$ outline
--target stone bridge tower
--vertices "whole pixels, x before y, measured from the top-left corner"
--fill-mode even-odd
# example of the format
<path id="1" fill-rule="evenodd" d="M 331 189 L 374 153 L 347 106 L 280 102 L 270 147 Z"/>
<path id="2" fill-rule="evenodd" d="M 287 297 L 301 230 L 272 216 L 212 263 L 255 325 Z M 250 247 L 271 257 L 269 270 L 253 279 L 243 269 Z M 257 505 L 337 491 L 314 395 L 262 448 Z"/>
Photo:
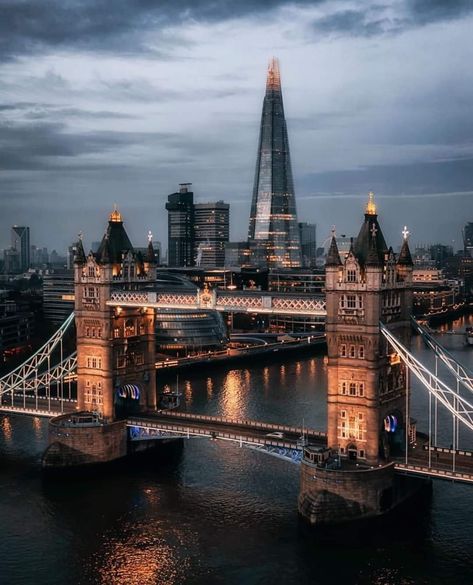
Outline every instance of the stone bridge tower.
<path id="1" fill-rule="evenodd" d="M 79 242 L 75 265 L 75 305 L 78 367 L 78 406 L 80 410 L 99 413 L 105 421 L 112 421 L 140 408 L 156 406 L 154 308 L 111 308 L 107 304 L 113 290 L 135 290 L 155 281 L 156 275 L 155 259 L 151 238 L 145 255 L 135 251 L 124 228 L 122 217 L 117 209 L 110 214 L 107 230 L 96 253 L 86 256 L 81 242 Z"/>
<path id="2" fill-rule="evenodd" d="M 326 328 L 328 352 L 328 450 L 322 454 L 306 449 L 302 467 L 301 490 L 299 501 L 299 511 L 313 523 L 329 523 L 380 514 L 390 509 L 402 498 L 405 491 L 395 480 L 392 458 L 403 453 L 406 447 L 406 435 L 410 429 L 410 421 L 406 421 L 406 371 L 398 356 L 390 352 L 386 341 L 380 332 L 379 322 L 385 323 L 404 344 L 409 344 L 412 301 L 412 262 L 406 235 L 399 256 L 387 245 L 379 224 L 373 194 L 370 193 L 363 224 L 346 257 L 342 259 L 333 236 L 326 263 L 326 301 L 327 311 Z"/>

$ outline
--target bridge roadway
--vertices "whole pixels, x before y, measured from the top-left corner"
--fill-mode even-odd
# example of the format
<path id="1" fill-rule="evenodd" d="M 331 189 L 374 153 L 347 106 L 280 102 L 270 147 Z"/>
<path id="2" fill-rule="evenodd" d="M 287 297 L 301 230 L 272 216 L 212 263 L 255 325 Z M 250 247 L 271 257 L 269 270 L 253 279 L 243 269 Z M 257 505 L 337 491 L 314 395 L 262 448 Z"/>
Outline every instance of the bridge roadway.
<path id="1" fill-rule="evenodd" d="M 199 437 L 231 441 L 243 445 L 259 447 L 270 447 L 297 450 L 301 450 L 302 446 L 301 440 L 302 428 L 285 425 L 248 420 L 194 414 L 170 410 L 158 410 L 132 416 L 127 419 L 127 426 L 141 430 L 135 440 L 155 439 L 161 436 Z M 428 444 L 418 441 L 418 447 L 410 451 L 407 464 L 404 457 L 394 459 L 396 472 L 408 475 L 473 484 L 473 451 L 452 449 L 430 446 L 430 459 Z M 14 404 L 0 404 L 0 414 L 17 414 L 48 418 L 76 410 L 77 401 L 68 399 L 42 398 L 26 397 L 26 402 L 22 394 L 15 396 Z M 312 429 L 304 429 L 304 437 L 312 446 L 326 447 L 326 433 Z"/>
<path id="2" fill-rule="evenodd" d="M 202 415 L 173 411 L 162 411 L 152 411 L 135 416 L 130 416 L 127 420 L 127 426 L 144 431 L 144 433 L 138 433 L 136 439 L 141 440 L 147 438 L 145 433 L 149 432 L 149 439 L 156 438 L 156 432 L 162 436 L 183 436 L 204 437 L 225 440 L 247 445 L 269 446 L 290 449 L 302 449 L 302 431 L 304 435 L 304 439 L 314 445 L 322 447 L 326 446 L 326 433 L 316 430 L 258 421 Z"/>

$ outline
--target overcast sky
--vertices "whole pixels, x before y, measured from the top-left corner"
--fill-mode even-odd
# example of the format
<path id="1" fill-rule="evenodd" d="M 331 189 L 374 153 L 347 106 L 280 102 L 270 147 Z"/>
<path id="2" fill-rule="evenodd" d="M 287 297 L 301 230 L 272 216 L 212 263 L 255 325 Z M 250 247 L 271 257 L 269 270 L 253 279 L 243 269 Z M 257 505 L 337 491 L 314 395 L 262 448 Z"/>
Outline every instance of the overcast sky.
<path id="1" fill-rule="evenodd" d="M 339 234 L 357 232 L 369 189 L 375 192 L 381 223 L 389 244 L 397 246 L 406 223 L 415 243 L 440 241 L 461 246 L 461 227 L 473 218 L 473 2 L 469 0 L 339 0 L 302 2 L 229 0 L 0 0 L 0 248 L 8 245 L 11 224 L 31 225 L 31 242 L 62 250 L 82 229 L 87 244 L 101 238 L 112 203 L 118 203 L 134 245 L 145 245 L 148 228 L 167 247 L 166 198 L 182 182 L 192 182 L 198 201 L 223 199 L 231 204 L 231 239 L 246 238 L 266 69 L 270 56 L 279 57 L 292 160 L 299 220 L 317 222 L 319 243 L 328 236 L 334 223 Z"/>

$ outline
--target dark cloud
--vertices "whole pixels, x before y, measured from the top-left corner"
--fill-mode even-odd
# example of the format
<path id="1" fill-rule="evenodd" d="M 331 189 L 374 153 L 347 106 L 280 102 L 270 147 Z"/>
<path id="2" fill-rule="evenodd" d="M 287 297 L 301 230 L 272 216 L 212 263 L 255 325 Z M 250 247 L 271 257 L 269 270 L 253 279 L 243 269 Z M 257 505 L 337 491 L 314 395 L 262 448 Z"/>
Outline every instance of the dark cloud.
<path id="1" fill-rule="evenodd" d="M 19 55 L 58 48 L 100 51 L 128 54 L 142 54 L 151 53 L 162 58 L 172 58 L 171 48 L 176 44 L 184 42 L 182 38 L 168 38 L 159 33 L 162 27 L 187 21 L 197 21 L 212 22 L 247 16 L 259 16 L 286 5 L 304 6 L 311 5 L 323 5 L 332 9 L 339 4 L 336 0 L 300 0 L 292 3 L 287 0 L 266 0 L 262 3 L 251 0 L 156 0 L 63 0 L 0 0 L 0 59 L 8 59 Z M 401 18 L 386 16 L 389 12 L 383 4 L 368 5 L 364 10 L 342 10 L 320 18 L 314 24 L 317 31 L 369 36 L 385 32 L 391 32 L 413 25 L 458 18 L 473 9 L 472 2 L 468 0 L 408 0 L 406 14 Z M 147 36 L 151 30 L 153 34 L 152 41 Z"/>
<path id="2" fill-rule="evenodd" d="M 392 19 L 380 17 L 377 8 L 364 11 L 360 10 L 348 10 L 337 12 L 319 19 L 314 24 L 317 31 L 330 34 L 334 33 L 347 34 L 355 36 L 374 36 L 388 31 L 392 32 L 399 29 L 402 25 L 402 21 L 398 19 Z"/>
<path id="3" fill-rule="evenodd" d="M 371 190 L 384 195 L 401 195 L 406 192 L 411 194 L 461 192 L 471 191 L 473 183 L 473 158 L 465 158 L 460 160 L 451 160 L 408 164 L 371 166 L 356 170 L 342 171 L 308 174 L 300 181 L 299 187 L 303 192 L 342 193 L 366 193 Z"/>
<path id="4" fill-rule="evenodd" d="M 153 50 L 147 42 L 146 33 L 151 30 L 159 31 L 160 27 L 192 19 L 208 21 L 216 21 L 269 10 L 284 4 L 284 0 L 266 0 L 263 6 L 251 0 L 218 0 L 116 0 L 43 0 L 39 3 L 35 0 L 3 0 L 0 4 L 0 56 L 4 58 L 52 47 L 79 48 L 85 50 L 99 50 L 133 54 L 152 51 L 159 52 L 161 48 L 156 48 L 160 43 L 165 48 L 172 43 L 172 39 L 162 39 L 158 35 L 153 38 Z M 181 38 L 174 42 L 183 42 Z"/>
<path id="5" fill-rule="evenodd" d="M 103 161 L 92 161 L 85 166 L 79 159 L 77 165 L 73 159 L 87 155 L 116 151 L 138 144 L 141 146 L 152 145 L 174 137 L 170 134 L 151 132 L 122 132 L 114 131 L 76 132 L 68 131 L 63 123 L 38 123 L 0 124 L 0 170 L 24 170 L 59 169 L 69 166 L 77 169 L 79 164 L 82 168 L 92 169 L 103 165 Z M 113 159 L 106 166 L 114 166 Z"/>
<path id="6" fill-rule="evenodd" d="M 413 21 L 418 24 L 426 24 L 439 21 L 457 19 L 473 11 L 473 2 L 470 0 L 410 0 L 407 4 L 409 9 L 409 13 Z"/>

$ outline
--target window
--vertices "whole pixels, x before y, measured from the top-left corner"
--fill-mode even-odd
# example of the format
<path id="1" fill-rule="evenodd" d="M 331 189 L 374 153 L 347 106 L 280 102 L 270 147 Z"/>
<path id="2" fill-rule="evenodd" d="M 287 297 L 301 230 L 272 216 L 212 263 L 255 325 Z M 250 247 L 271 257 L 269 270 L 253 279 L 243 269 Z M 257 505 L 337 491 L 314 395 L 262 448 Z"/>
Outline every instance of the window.
<path id="1" fill-rule="evenodd" d="M 115 327 L 113 331 L 114 338 L 119 338 L 120 336 L 120 329 L 119 327 Z"/>
<path id="2" fill-rule="evenodd" d="M 86 327 L 86 336 L 89 337 L 90 335 L 90 331 L 89 327 Z"/>
<path id="3" fill-rule="evenodd" d="M 357 281 L 357 278 L 356 269 L 348 269 L 347 272 L 347 282 L 352 282 L 352 283 Z"/>
<path id="4" fill-rule="evenodd" d="M 135 335 L 135 325 L 133 321 L 133 320 L 130 319 L 125 322 L 125 337 L 130 337 Z"/>
<path id="5" fill-rule="evenodd" d="M 359 452 L 359 456 L 360 458 L 364 458 L 365 457 L 365 453 L 363 449 L 360 449 Z"/>
<path id="6" fill-rule="evenodd" d="M 364 396 L 364 384 L 365 383 L 361 382 L 359 384 L 359 396 Z"/>
<path id="7" fill-rule="evenodd" d="M 94 266 L 89 266 L 88 271 L 88 276 L 90 277 L 94 277 L 95 275 L 95 270 Z"/>
<path id="8" fill-rule="evenodd" d="M 351 382 L 349 386 L 349 392 L 350 396 L 356 396 L 357 392 L 356 391 L 356 383 L 352 382 Z"/>
<path id="9" fill-rule="evenodd" d="M 340 357 L 346 357 L 347 353 L 346 348 L 346 344 L 341 344 L 340 347 Z"/>
<path id="10" fill-rule="evenodd" d="M 354 345 L 351 345 L 349 349 L 349 357 L 351 358 L 355 358 L 356 354 L 355 347 Z"/>
<path id="11" fill-rule="evenodd" d="M 358 349 L 358 356 L 360 359 L 364 359 L 365 355 L 364 346 L 362 345 L 360 345 Z"/>
<path id="12" fill-rule="evenodd" d="M 347 391 L 347 383 L 343 381 L 342 383 L 341 381 L 341 393 L 344 395 L 346 395 Z"/>
<path id="13" fill-rule="evenodd" d="M 142 323 L 140 323 L 139 327 L 139 331 L 140 335 L 144 335 L 145 333 L 145 325 Z"/>
<path id="14" fill-rule="evenodd" d="M 356 307 L 356 295 L 347 295 L 346 300 L 347 298 L 347 308 L 351 309 L 355 309 Z"/>
<path id="15" fill-rule="evenodd" d="M 341 410 L 340 413 L 340 417 L 342 418 L 346 418 L 346 412 L 345 410 Z"/>

